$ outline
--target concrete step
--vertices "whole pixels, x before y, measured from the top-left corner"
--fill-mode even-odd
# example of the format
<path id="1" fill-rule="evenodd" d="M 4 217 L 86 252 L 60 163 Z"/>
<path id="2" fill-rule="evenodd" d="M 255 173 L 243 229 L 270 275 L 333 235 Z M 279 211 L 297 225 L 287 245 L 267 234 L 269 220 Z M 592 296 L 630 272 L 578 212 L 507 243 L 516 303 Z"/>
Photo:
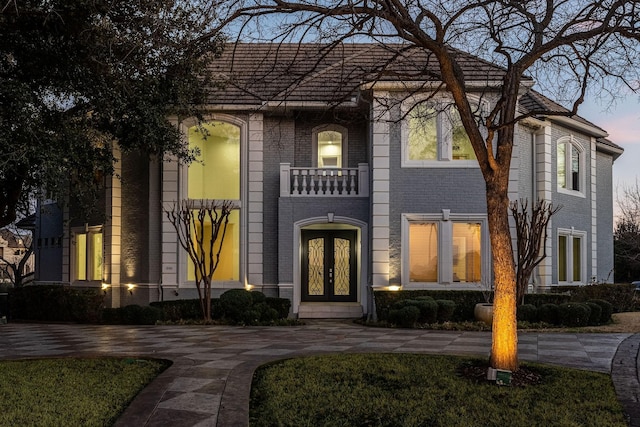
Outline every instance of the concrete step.
<path id="1" fill-rule="evenodd" d="M 356 302 L 303 302 L 299 304 L 298 318 L 303 319 L 350 319 L 359 318 L 363 316 L 362 304 Z"/>

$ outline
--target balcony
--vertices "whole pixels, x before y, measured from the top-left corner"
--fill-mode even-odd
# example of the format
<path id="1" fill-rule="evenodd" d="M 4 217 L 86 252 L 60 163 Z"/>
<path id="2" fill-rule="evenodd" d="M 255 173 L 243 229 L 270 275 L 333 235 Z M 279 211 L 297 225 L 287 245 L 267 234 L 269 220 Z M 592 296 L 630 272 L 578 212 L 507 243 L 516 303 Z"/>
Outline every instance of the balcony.
<path id="1" fill-rule="evenodd" d="M 369 197 L 369 168 L 367 163 L 360 163 L 357 168 L 324 168 L 302 167 L 293 167 L 288 163 L 280 163 L 280 197 Z"/>

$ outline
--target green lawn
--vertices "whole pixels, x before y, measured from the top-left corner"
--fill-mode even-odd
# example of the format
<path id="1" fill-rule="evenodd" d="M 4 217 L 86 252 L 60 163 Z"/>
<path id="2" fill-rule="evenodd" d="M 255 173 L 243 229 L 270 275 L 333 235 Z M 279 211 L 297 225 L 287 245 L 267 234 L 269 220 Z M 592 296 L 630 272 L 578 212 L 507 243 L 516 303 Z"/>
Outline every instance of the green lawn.
<path id="1" fill-rule="evenodd" d="M 111 426 L 139 391 L 152 380 L 169 365 L 169 362 L 157 360 L 104 358 L 102 359 L 55 359 L 8 361 L 0 361 L 0 426 Z"/>
<path id="2" fill-rule="evenodd" d="M 541 365 L 527 364 L 528 369 L 542 377 L 540 384 L 521 387 L 505 387 L 461 377 L 459 371 L 462 364 L 478 364 L 477 360 L 458 357 L 404 354 L 353 354 L 321 356 L 291 359 L 261 367 L 255 374 L 251 397 L 250 426 L 399 426 L 510 426 L 626 426 L 621 406 L 618 402 L 609 375 Z"/>

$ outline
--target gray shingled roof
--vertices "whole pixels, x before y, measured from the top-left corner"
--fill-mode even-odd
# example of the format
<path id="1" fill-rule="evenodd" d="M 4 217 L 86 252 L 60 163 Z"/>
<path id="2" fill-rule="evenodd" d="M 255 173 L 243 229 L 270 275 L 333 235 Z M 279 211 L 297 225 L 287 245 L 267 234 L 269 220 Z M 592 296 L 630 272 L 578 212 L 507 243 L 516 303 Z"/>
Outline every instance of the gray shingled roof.
<path id="1" fill-rule="evenodd" d="M 519 109 L 521 113 L 540 112 L 539 116 L 550 115 L 553 113 L 569 113 L 570 110 L 534 90 L 530 90 L 520 98 Z M 587 125 L 605 132 L 607 131 L 578 115 L 570 115 L 569 118 L 585 125 Z M 598 138 L 597 142 L 614 150 L 622 152 L 624 150 L 620 146 L 605 138 Z"/>
<path id="2" fill-rule="evenodd" d="M 333 105 L 354 100 L 363 84 L 377 82 L 441 82 L 438 63 L 432 54 L 414 46 L 370 44 L 341 44 L 334 46 L 320 44 L 254 43 L 227 44 L 220 57 L 213 60 L 210 69 L 220 84 L 211 88 L 209 102 L 214 105 L 243 106 L 260 106 L 265 103 L 316 103 Z M 456 51 L 461 68 L 468 81 L 500 81 L 505 73 L 503 68 L 482 59 L 461 51 Z M 530 90 L 520 99 L 520 112 L 568 113 L 569 110 L 534 90 Z M 575 114 L 569 118 L 586 125 L 601 129 L 596 125 Z M 616 150 L 622 150 L 619 146 L 603 138 L 599 142 Z"/>
<path id="3" fill-rule="evenodd" d="M 233 105 L 252 105 L 267 102 L 293 102 L 312 101 L 332 104 L 347 101 L 356 96 L 361 84 L 382 81 L 441 81 L 438 63 L 432 55 L 421 49 L 399 45 L 361 44 L 342 44 L 333 47 L 317 44 L 240 44 L 229 44 L 220 57 L 214 60 L 210 68 L 216 77 L 225 83 L 211 91 L 210 103 Z M 460 63 L 467 79 L 485 81 L 501 80 L 504 69 L 466 53 L 458 51 Z"/>

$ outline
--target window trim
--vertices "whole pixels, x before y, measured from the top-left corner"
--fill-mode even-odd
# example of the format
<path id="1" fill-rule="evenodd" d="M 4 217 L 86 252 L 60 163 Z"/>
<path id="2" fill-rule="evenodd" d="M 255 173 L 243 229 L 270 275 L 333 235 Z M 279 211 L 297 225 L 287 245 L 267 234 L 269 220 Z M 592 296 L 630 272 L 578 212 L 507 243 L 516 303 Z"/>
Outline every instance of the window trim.
<path id="1" fill-rule="evenodd" d="M 586 284 L 587 262 L 586 263 L 587 249 L 587 232 L 585 231 L 575 230 L 573 227 L 569 229 L 565 228 L 558 228 L 556 238 L 556 264 L 557 283 L 560 285 L 579 285 Z M 573 241 L 574 237 L 579 238 L 580 242 L 581 259 L 580 272 L 582 279 L 579 281 L 573 281 Z M 559 240 L 561 236 L 568 237 L 566 258 L 567 260 L 567 281 L 560 281 L 560 249 Z"/>
<path id="2" fill-rule="evenodd" d="M 342 159 L 342 166 L 335 168 L 327 168 L 330 169 L 335 169 L 348 168 L 348 130 L 347 128 L 337 124 L 324 124 L 314 127 L 312 130 L 312 165 L 317 168 L 319 159 L 318 158 L 318 134 L 327 131 L 332 131 L 340 133 L 342 136 L 342 151 L 341 155 Z"/>
<path id="3" fill-rule="evenodd" d="M 248 179 L 249 173 L 248 150 L 248 123 L 237 117 L 226 114 L 211 114 L 204 117 L 203 123 L 221 122 L 233 125 L 240 129 L 240 199 L 233 199 L 234 209 L 239 211 L 239 237 L 238 280 L 213 280 L 214 287 L 236 286 L 245 282 L 248 274 L 246 249 L 248 245 L 248 213 L 246 205 L 248 201 Z M 180 247 L 178 261 L 178 282 L 195 288 L 195 281 L 188 278 L 188 271 L 189 255 Z M 188 199 L 188 164 L 181 164 L 179 170 L 179 195 L 184 195 L 180 198 Z M 180 123 L 183 134 L 187 137 L 186 143 L 188 144 L 188 136 L 189 128 L 198 124 L 193 118 Z"/>
<path id="4" fill-rule="evenodd" d="M 487 214 L 473 214 L 453 213 L 444 208 L 441 213 L 402 213 L 401 218 L 401 254 L 405 254 L 401 258 L 401 281 L 404 289 L 423 289 L 427 287 L 453 286 L 458 289 L 478 289 L 478 283 L 470 282 L 453 282 L 453 223 L 467 223 L 476 222 L 481 224 L 481 282 L 487 282 L 491 276 L 491 264 L 490 243 L 488 229 Z M 425 222 L 438 222 L 438 282 L 411 282 L 409 275 L 409 229 L 412 222 L 420 223 Z"/>
<path id="5" fill-rule="evenodd" d="M 105 256 L 105 250 L 104 229 L 102 225 L 95 226 L 75 227 L 71 229 L 72 238 L 71 240 L 72 248 L 70 260 L 70 264 L 72 282 L 93 283 L 98 283 L 102 282 L 104 278 Z M 86 242 L 85 253 L 87 259 L 86 272 L 85 270 L 86 277 L 90 277 L 89 273 L 92 269 L 93 265 L 89 262 L 93 257 L 89 256 L 93 249 L 92 240 L 88 237 L 92 234 L 102 234 L 102 268 L 101 277 L 97 278 L 78 279 L 76 268 L 77 264 L 77 236 L 83 234 L 87 236 Z"/>
<path id="6" fill-rule="evenodd" d="M 585 198 L 586 196 L 585 188 L 586 184 L 586 175 L 585 171 L 586 167 L 586 151 L 584 146 L 572 135 L 568 136 L 563 136 L 556 141 L 556 174 L 556 186 L 558 193 L 560 193 Z M 571 154 L 575 149 L 578 153 L 579 157 L 579 172 L 578 181 L 579 189 L 577 190 L 561 186 L 558 179 L 558 147 L 563 144 L 570 149 L 565 151 L 565 159 L 564 163 L 565 167 L 565 184 L 568 184 L 571 180 Z"/>
<path id="7" fill-rule="evenodd" d="M 476 159 L 470 160 L 454 160 L 452 157 L 452 142 L 451 137 L 453 133 L 450 120 L 446 120 L 445 110 L 456 106 L 451 99 L 445 96 L 434 96 L 414 97 L 404 101 L 401 105 L 401 168 L 479 168 L 479 164 Z M 438 159 L 432 160 L 408 160 L 409 123 L 412 110 L 421 104 L 427 107 L 434 107 L 436 111 L 437 147 Z M 469 96 L 470 102 L 479 105 L 480 111 L 485 111 L 489 108 L 487 101 L 475 96 Z M 447 136 L 443 140 L 443 135 Z"/>

